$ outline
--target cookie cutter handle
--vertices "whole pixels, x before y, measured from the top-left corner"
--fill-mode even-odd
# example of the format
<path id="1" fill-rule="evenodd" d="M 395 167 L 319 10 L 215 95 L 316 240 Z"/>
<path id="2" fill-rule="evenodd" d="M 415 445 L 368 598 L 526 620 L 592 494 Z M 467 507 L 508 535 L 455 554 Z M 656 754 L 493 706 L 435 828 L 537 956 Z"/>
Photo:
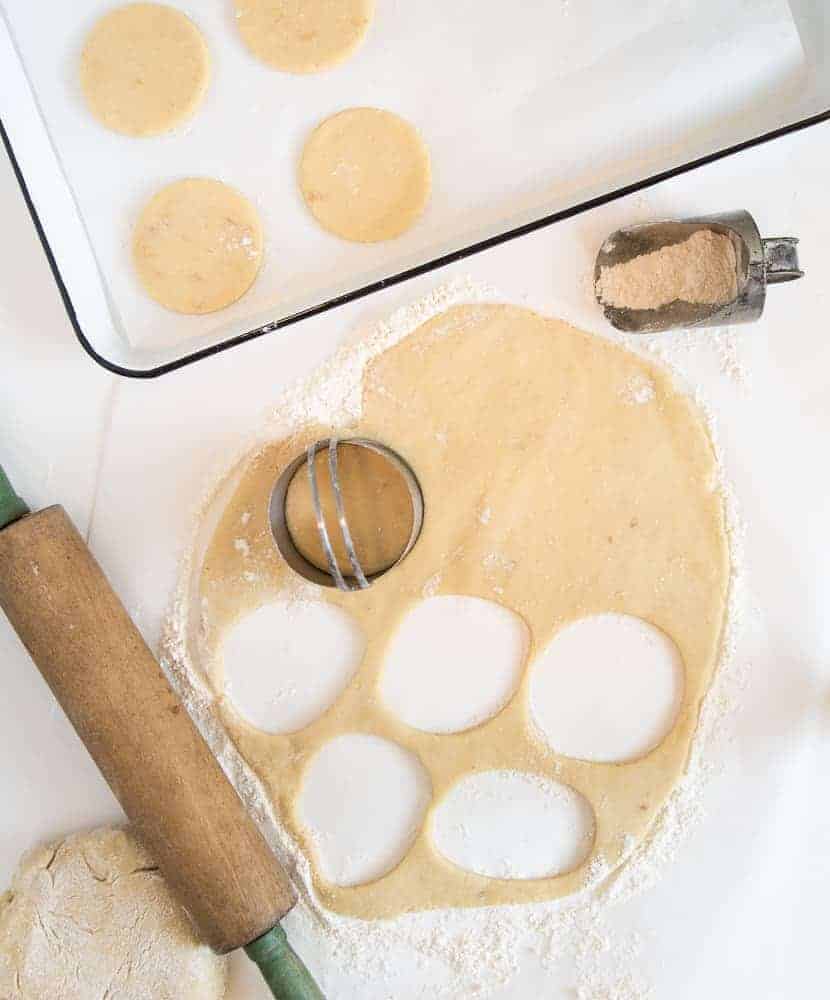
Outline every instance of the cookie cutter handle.
<path id="1" fill-rule="evenodd" d="M 798 249 L 799 239 L 794 237 L 772 237 L 762 239 L 764 265 L 767 284 L 776 284 L 788 282 L 802 278 L 804 274 L 799 265 Z"/>

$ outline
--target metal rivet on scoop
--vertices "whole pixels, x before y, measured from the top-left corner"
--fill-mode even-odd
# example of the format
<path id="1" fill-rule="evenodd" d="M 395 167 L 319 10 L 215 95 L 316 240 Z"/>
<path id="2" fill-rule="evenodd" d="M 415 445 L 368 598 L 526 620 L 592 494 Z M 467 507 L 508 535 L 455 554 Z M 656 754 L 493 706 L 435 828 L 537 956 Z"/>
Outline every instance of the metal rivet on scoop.
<path id="1" fill-rule="evenodd" d="M 755 220 L 747 211 L 738 211 L 690 219 L 659 222 L 622 229 L 609 236 L 599 251 L 595 268 L 595 285 L 597 298 L 607 318 L 615 328 L 626 332 L 639 333 L 659 332 L 682 327 L 706 327 L 752 322 L 760 318 L 763 313 L 768 285 L 791 281 L 803 277 L 798 260 L 798 240 L 792 237 L 762 238 Z M 728 236 L 734 244 L 737 263 L 737 297 L 722 306 L 676 301 L 657 309 L 630 309 L 613 306 L 602 300 L 599 284 L 603 270 L 682 242 L 699 230 L 708 230 Z"/>
<path id="2" fill-rule="evenodd" d="M 289 566 L 296 572 L 311 582 L 349 592 L 366 589 L 376 580 L 397 566 L 410 554 L 420 535 L 424 517 L 424 499 L 419 483 L 410 466 L 393 450 L 373 440 L 362 438 L 340 439 L 333 437 L 315 442 L 283 471 L 273 489 L 269 505 L 269 519 L 272 533 L 279 551 Z M 348 521 L 339 477 L 338 452 L 339 445 L 349 445 L 367 449 L 386 459 L 402 477 L 408 489 L 412 508 L 412 523 L 408 540 L 393 564 L 374 574 L 365 574 L 356 551 Z M 328 573 L 311 563 L 297 548 L 291 536 L 286 517 L 286 500 L 290 484 L 304 464 L 307 471 L 316 526 L 328 566 Z M 335 502 L 337 523 L 352 572 L 344 574 L 338 563 L 322 507 L 315 463 L 315 456 L 324 449 L 328 452 L 329 477 Z"/>

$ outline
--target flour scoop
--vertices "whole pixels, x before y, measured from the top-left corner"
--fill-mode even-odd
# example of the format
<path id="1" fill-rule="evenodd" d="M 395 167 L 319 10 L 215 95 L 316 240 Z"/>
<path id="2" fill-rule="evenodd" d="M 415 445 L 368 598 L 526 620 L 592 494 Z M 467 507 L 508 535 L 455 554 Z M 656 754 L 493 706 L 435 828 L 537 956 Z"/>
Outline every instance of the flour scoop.
<path id="1" fill-rule="evenodd" d="M 617 231 L 605 240 L 597 257 L 594 276 L 597 299 L 609 321 L 616 329 L 631 333 L 653 333 L 679 328 L 721 326 L 754 322 L 763 314 L 768 286 L 793 281 L 803 277 L 798 258 L 798 239 L 791 237 L 762 238 L 754 218 L 746 210 L 677 221 L 665 221 L 635 226 Z M 710 234 L 731 244 L 728 267 L 733 273 L 724 275 L 731 287 L 724 296 L 716 294 L 708 301 L 682 295 L 652 307 L 645 305 L 649 295 L 671 267 L 670 259 L 660 252 L 684 246 L 696 234 Z M 611 278 L 625 274 L 631 277 L 636 294 L 627 301 L 625 295 L 608 294 Z M 702 269 L 702 261 L 685 261 L 690 280 Z M 638 265 L 644 268 L 637 274 Z"/>
<path id="2" fill-rule="evenodd" d="M 279 923 L 297 901 L 293 887 L 76 529 L 59 506 L 31 515 L 0 468 L 0 604 L 132 823 L 208 944 L 221 954 L 244 947 L 278 1000 L 322 1000 L 323 995 L 290 946 Z"/>

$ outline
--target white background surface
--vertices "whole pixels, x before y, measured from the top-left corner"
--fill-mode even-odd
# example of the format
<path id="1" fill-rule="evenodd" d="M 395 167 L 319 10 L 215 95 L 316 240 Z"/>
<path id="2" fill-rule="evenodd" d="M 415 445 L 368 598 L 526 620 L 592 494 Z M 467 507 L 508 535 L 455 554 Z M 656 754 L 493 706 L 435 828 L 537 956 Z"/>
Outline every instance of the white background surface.
<path id="1" fill-rule="evenodd" d="M 742 385 L 721 370 L 715 333 L 696 338 L 687 363 L 718 416 L 726 461 L 747 524 L 746 565 L 754 610 L 739 656 L 751 666 L 749 688 L 721 772 L 706 791 L 707 819 L 690 836 L 658 888 L 612 912 L 615 925 L 643 933 L 642 968 L 659 999 L 819 997 L 826 995 L 826 900 L 830 886 L 830 800 L 827 778 L 830 755 L 830 522 L 830 339 L 827 335 L 827 276 L 830 264 L 830 214 L 825 201 L 830 162 L 830 128 L 819 127 L 489 253 L 448 272 L 384 294 L 153 383 L 117 381 L 93 366 L 76 344 L 7 163 L 0 161 L 0 261 L 0 420 L 3 463 L 33 507 L 63 501 L 82 529 L 149 640 L 155 643 L 161 614 L 174 583 L 177 551 L 186 538 L 191 512 L 219 458 L 253 425 L 284 384 L 313 367 L 341 341 L 453 274 L 495 282 L 509 299 L 576 320 L 599 333 L 605 327 L 590 301 L 587 278 L 597 245 L 616 226 L 662 216 L 706 213 L 744 207 L 754 211 L 765 233 L 799 235 L 808 278 L 796 286 L 772 290 L 765 320 L 736 335 L 747 378 Z M 0 884 L 6 883 L 20 854 L 36 840 L 119 818 L 118 808 L 4 620 L 0 624 Z M 368 995 L 311 945 L 307 955 L 333 1000 Z M 525 973 L 498 997 L 570 999 L 529 962 Z M 265 991 L 237 957 L 233 1000 L 265 998 Z"/>

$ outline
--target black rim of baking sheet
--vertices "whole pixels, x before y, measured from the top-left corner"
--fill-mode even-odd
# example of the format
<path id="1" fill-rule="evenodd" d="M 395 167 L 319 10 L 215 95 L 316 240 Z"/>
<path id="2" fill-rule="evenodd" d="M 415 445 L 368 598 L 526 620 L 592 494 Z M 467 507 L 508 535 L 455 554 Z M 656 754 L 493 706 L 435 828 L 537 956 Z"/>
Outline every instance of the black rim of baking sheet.
<path id="1" fill-rule="evenodd" d="M 822 112 L 645 178 L 639 181 L 507 230 L 355 289 L 218 343 L 150 369 L 130 369 L 110 361 L 95 350 L 81 327 L 74 304 L 64 281 L 4 124 L 0 118 L 0 137 L 7 153 L 77 339 L 88 355 L 102 367 L 121 376 L 137 379 L 155 378 L 180 369 L 239 345 L 395 286 L 438 270 L 464 259 L 535 232 L 742 152 L 812 127 L 830 120 L 830 108 Z"/>

